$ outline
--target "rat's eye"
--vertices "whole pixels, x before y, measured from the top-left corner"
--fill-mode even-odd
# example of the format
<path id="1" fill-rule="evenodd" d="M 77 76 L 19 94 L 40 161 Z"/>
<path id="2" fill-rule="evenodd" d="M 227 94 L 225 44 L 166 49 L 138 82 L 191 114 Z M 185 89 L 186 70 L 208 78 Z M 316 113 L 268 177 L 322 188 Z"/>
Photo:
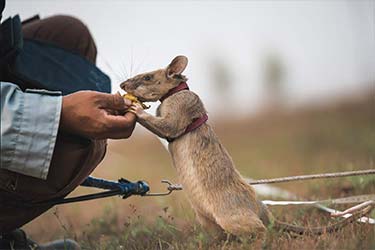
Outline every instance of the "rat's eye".
<path id="1" fill-rule="evenodd" d="M 147 75 L 143 77 L 143 80 L 147 81 L 151 80 L 152 77 L 149 75 Z"/>

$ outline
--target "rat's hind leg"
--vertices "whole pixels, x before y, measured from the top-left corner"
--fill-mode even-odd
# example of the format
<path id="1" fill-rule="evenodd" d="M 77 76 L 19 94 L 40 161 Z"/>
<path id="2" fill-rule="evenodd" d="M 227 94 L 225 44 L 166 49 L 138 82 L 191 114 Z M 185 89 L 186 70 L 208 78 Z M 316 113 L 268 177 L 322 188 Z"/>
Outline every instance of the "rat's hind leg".
<path id="1" fill-rule="evenodd" d="M 215 218 L 217 222 L 227 233 L 232 234 L 237 236 L 241 236 L 248 237 L 248 236 L 263 240 L 265 237 L 266 228 L 262 222 L 256 214 L 249 210 L 235 210 L 225 214 L 224 213 L 217 216 L 215 214 Z"/>
<path id="2" fill-rule="evenodd" d="M 221 227 L 214 221 L 214 218 L 210 218 L 202 213 L 198 211 L 196 211 L 196 217 L 198 221 L 202 226 L 204 229 L 211 233 L 218 234 L 222 233 L 223 231 Z"/>

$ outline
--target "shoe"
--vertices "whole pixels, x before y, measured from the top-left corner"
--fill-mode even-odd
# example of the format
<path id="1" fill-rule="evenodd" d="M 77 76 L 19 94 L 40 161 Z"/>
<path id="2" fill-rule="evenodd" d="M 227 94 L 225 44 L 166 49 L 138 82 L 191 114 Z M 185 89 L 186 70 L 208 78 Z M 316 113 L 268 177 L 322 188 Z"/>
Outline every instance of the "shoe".
<path id="1" fill-rule="evenodd" d="M 24 231 L 19 229 L 14 230 L 14 231 L 0 235 L 0 249 L 3 250 L 14 249 L 31 250 L 35 249 L 36 245 L 33 244 L 33 242 L 29 242 Z"/>
<path id="2" fill-rule="evenodd" d="M 0 250 L 79 250 L 81 249 L 77 242 L 69 239 L 61 240 L 54 241 L 46 244 L 39 245 L 35 242 L 27 237 L 24 231 L 20 229 L 17 229 L 12 232 L 0 235 Z"/>
<path id="3" fill-rule="evenodd" d="M 38 250 L 79 250 L 81 249 L 78 243 L 73 240 L 69 239 L 65 239 L 63 240 L 58 240 L 41 245 L 40 245 L 35 249 Z"/>

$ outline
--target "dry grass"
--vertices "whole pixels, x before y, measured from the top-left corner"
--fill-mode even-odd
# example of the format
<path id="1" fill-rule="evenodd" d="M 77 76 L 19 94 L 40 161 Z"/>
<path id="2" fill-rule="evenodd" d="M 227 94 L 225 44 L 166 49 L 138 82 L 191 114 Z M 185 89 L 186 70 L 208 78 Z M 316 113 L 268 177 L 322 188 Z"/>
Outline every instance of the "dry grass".
<path id="1" fill-rule="evenodd" d="M 338 105 L 288 112 L 270 112 L 251 119 L 211 123 L 234 159 L 237 167 L 244 176 L 255 178 L 268 178 L 302 174 L 317 173 L 374 168 L 375 146 L 375 107 L 373 97 L 368 97 L 359 101 L 342 103 Z M 117 197 L 84 203 L 61 206 L 48 212 L 25 227 L 30 236 L 41 242 L 61 237 L 72 237 L 77 239 L 85 249 L 251 249 L 253 245 L 250 239 L 223 241 L 212 239 L 195 222 L 193 213 L 183 193 L 179 192 L 168 197 L 154 198 L 133 197 L 124 201 Z M 165 187 L 158 182 L 162 179 L 177 180 L 168 155 L 153 135 L 136 133 L 131 139 L 124 141 L 112 141 L 109 146 L 108 154 L 99 168 L 95 171 L 94 176 L 112 179 L 123 177 L 133 180 L 145 179 L 156 192 Z M 336 233 L 328 235 L 299 237 L 270 230 L 263 248 L 268 249 L 375 249 L 375 226 L 354 223 Z M 277 185 L 309 199 L 322 199 L 358 194 L 375 193 L 375 178 L 371 176 L 300 182 L 294 182 Z M 286 208 L 272 208 L 273 213 L 281 220 L 306 226 L 317 225 L 326 225 L 331 219 L 315 209 L 306 207 L 290 207 Z M 73 195 L 88 191 L 80 187 Z"/>

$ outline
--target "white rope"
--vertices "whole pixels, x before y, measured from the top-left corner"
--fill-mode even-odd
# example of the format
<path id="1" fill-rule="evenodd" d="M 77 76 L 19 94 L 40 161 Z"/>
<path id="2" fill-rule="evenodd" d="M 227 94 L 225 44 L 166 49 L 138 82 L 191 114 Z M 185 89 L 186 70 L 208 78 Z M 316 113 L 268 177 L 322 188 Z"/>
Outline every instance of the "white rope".
<path id="1" fill-rule="evenodd" d="M 372 195 L 363 195 L 351 196 L 342 198 L 332 199 L 323 200 L 307 201 L 281 201 L 267 200 L 263 200 L 263 203 L 267 205 L 280 205 L 284 206 L 289 205 L 304 205 L 325 204 L 348 204 L 359 203 L 369 201 L 375 201 L 375 195 L 371 194 Z"/>
<path id="2" fill-rule="evenodd" d="M 344 216 L 344 215 L 353 213 L 354 212 L 361 210 L 361 209 L 371 205 L 372 207 L 375 203 L 375 201 L 371 200 L 369 201 L 367 201 L 360 204 L 347 209 L 345 211 L 341 212 L 338 211 L 336 212 L 331 213 L 331 216 L 336 217 Z"/>
<path id="3" fill-rule="evenodd" d="M 330 213 L 334 217 L 341 217 L 346 218 L 351 216 L 353 212 L 358 210 L 361 208 L 375 203 L 375 195 L 359 195 L 357 196 L 352 196 L 348 197 L 329 200 L 313 201 L 284 201 L 262 200 L 263 203 L 269 206 L 273 206 L 304 205 L 312 205 L 322 210 Z M 363 202 L 361 205 L 355 206 L 344 211 L 343 212 L 326 207 L 322 204 L 343 204 L 358 203 Z M 371 218 L 363 216 L 357 221 L 370 224 L 375 224 L 375 220 Z"/>
<path id="4" fill-rule="evenodd" d="M 333 213 L 340 212 L 339 210 L 336 210 L 325 206 L 320 204 L 313 205 L 321 210 L 331 214 Z M 357 222 L 369 224 L 374 224 L 375 226 L 375 219 L 367 217 L 366 218 L 365 216 L 358 219 Z M 346 214 L 340 217 L 347 218 L 351 216 L 351 214 L 350 214 Z"/>
<path id="5" fill-rule="evenodd" d="M 257 193 L 258 194 L 264 196 L 269 196 L 278 197 L 282 199 L 291 199 L 297 201 L 301 198 L 287 190 L 278 187 L 274 187 L 268 184 L 263 184 L 261 185 L 257 185 L 253 186 Z M 316 203 L 318 204 L 311 204 L 318 209 L 331 214 L 335 212 L 341 212 L 338 210 L 336 210 L 326 206 L 322 204 Z M 375 219 L 367 217 L 362 217 L 357 220 L 357 221 L 361 223 L 374 224 L 375 226 Z M 346 214 L 341 217 L 346 218 L 347 218 L 351 216 L 350 214 Z M 247 178 L 247 180 L 252 180 L 248 178 Z M 268 204 L 271 205 L 272 207 L 272 204 Z"/>

